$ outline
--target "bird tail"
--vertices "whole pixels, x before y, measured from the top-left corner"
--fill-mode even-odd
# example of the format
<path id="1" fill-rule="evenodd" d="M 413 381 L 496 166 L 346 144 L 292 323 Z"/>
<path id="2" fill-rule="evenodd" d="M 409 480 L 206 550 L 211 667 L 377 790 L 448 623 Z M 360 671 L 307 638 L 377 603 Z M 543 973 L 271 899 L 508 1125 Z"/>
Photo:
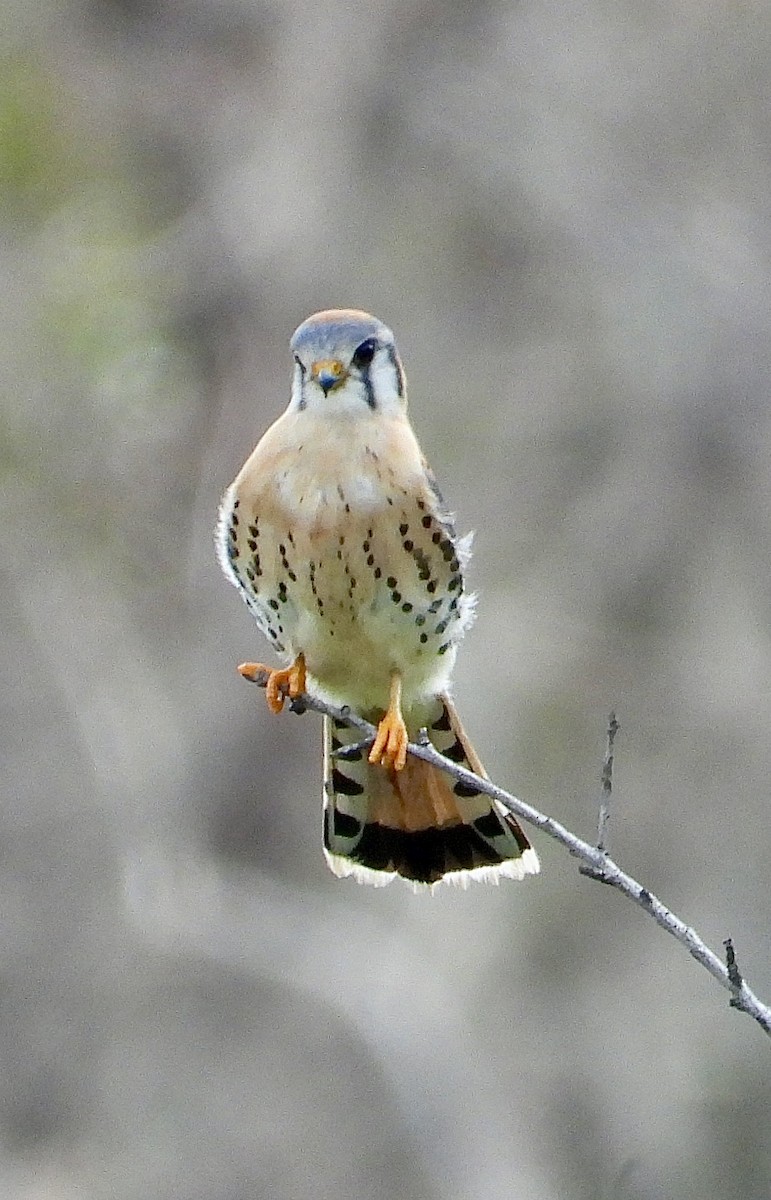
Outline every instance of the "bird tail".
<path id="1" fill-rule="evenodd" d="M 350 758 L 335 757 L 335 752 L 360 740 L 358 732 L 339 721 L 324 717 L 324 851 L 332 871 L 339 876 L 352 875 L 360 881 L 382 887 L 399 875 L 414 886 L 438 884 L 442 879 L 466 886 L 469 880 L 496 882 L 502 877 L 520 879 L 539 872 L 538 858 L 516 820 L 496 801 L 431 764 L 410 755 L 402 772 L 369 764 L 366 750 L 359 750 Z M 438 752 L 480 775 L 486 774 L 466 735 L 448 695 L 435 696 L 418 715 Z M 418 731 L 412 714 L 405 714 L 411 737 Z"/>

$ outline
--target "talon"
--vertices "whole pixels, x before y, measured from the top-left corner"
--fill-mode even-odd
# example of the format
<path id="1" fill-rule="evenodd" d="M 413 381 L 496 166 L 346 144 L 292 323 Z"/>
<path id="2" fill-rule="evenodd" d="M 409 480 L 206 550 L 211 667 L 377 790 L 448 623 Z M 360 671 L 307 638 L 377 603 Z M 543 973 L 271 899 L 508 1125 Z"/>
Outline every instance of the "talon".
<path id="1" fill-rule="evenodd" d="M 238 672 L 246 679 L 252 682 L 256 682 L 262 676 L 269 676 L 272 669 L 260 663 L 250 662 L 241 663 L 237 668 Z"/>
<path id="2" fill-rule="evenodd" d="M 270 710 L 275 714 L 281 713 L 284 705 L 285 694 L 284 689 L 288 682 L 288 669 L 272 671 L 268 680 L 265 691 L 267 704 Z"/>
<path id="3" fill-rule="evenodd" d="M 238 668 L 240 674 L 251 681 L 256 681 L 260 675 L 268 675 L 265 688 L 267 705 L 275 715 L 282 711 L 286 697 L 293 699 L 304 693 L 306 686 L 306 671 L 304 657 L 301 653 L 290 667 L 282 669 L 273 669 L 258 663 L 243 663 Z"/>
<path id="4" fill-rule="evenodd" d="M 386 768 L 401 771 L 406 763 L 408 740 L 408 733 L 401 711 L 401 677 L 395 672 L 392 678 L 389 708 L 379 723 L 376 737 L 368 758 L 370 764 L 380 764 Z"/>

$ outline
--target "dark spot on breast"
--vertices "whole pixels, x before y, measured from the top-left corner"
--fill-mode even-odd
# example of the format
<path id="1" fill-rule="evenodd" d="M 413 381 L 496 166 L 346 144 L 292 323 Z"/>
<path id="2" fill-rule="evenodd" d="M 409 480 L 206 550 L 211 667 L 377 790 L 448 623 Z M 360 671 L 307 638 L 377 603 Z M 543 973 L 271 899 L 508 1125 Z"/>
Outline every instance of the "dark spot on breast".
<path id="1" fill-rule="evenodd" d="M 375 579 L 380 579 L 382 575 L 382 571 L 380 567 L 376 567 L 374 570 L 374 575 Z"/>
<path id="2" fill-rule="evenodd" d="M 247 542 L 248 548 L 252 551 L 256 551 L 257 543 L 255 539 L 250 538 Z"/>
<path id="3" fill-rule="evenodd" d="M 439 648 L 437 654 L 441 655 L 445 654 L 451 647 L 451 642 L 443 643 Z"/>
<path id="4" fill-rule="evenodd" d="M 429 593 L 433 594 L 436 590 L 437 586 L 437 580 L 431 580 L 426 584 L 426 589 Z"/>
<path id="5" fill-rule="evenodd" d="M 413 558 L 418 569 L 418 578 L 424 581 L 430 578 L 431 573 L 429 560 L 425 554 L 420 548 L 415 548 L 412 553 Z"/>
<path id="6" fill-rule="evenodd" d="M 419 627 L 425 625 L 426 621 L 426 616 L 423 614 L 418 614 L 415 619 L 415 624 Z"/>
<path id="7" fill-rule="evenodd" d="M 410 553 L 413 551 L 414 545 L 413 541 L 409 540 L 410 539 L 405 539 L 403 543 L 403 547 L 406 552 Z"/>
<path id="8" fill-rule="evenodd" d="M 389 588 L 395 588 L 397 584 L 396 577 L 390 576 L 386 579 L 386 583 Z"/>
<path id="9" fill-rule="evenodd" d="M 437 545 L 442 539 L 442 534 L 440 530 L 435 530 L 432 536 L 432 542 Z"/>
<path id="10" fill-rule="evenodd" d="M 402 611 L 409 614 L 413 609 L 413 604 L 409 602 L 402 603 Z"/>
<path id="11" fill-rule="evenodd" d="M 460 576 L 456 574 L 450 581 L 448 585 L 448 591 L 454 591 L 462 587 L 462 580 Z"/>
<path id="12" fill-rule="evenodd" d="M 402 599 L 401 593 L 395 590 L 391 594 L 392 601 L 396 604 L 400 603 Z"/>
<path id="13" fill-rule="evenodd" d="M 366 561 L 368 566 L 372 566 L 374 563 L 374 556 L 371 554 L 369 554 Z"/>
<path id="14" fill-rule="evenodd" d="M 435 628 L 435 632 L 438 636 L 444 633 L 448 624 L 448 620 L 446 619 L 439 622 Z"/>
<path id="15" fill-rule="evenodd" d="M 272 597 L 268 601 L 269 607 L 275 611 L 277 611 L 279 607 L 278 601 Z"/>
<path id="16" fill-rule="evenodd" d="M 422 524 L 423 528 L 427 529 L 431 526 L 433 518 L 430 514 L 426 514 L 422 519 Z"/>
<path id="17" fill-rule="evenodd" d="M 408 532 L 409 528 L 408 523 L 402 523 L 399 527 L 400 534 L 403 536 Z"/>
<path id="18" fill-rule="evenodd" d="M 428 635 L 424 632 L 422 632 L 419 639 L 422 644 L 423 644 L 427 643 L 428 639 Z"/>

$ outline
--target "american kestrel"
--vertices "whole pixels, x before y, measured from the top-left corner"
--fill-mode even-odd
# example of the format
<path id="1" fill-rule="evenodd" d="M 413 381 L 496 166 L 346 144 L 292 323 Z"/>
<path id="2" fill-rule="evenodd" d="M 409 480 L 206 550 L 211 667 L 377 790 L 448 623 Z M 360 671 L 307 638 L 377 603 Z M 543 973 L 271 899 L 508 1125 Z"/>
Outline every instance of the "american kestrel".
<path id="1" fill-rule="evenodd" d="M 223 498 L 217 536 L 220 563 L 287 667 L 270 671 L 266 694 L 269 709 L 280 713 L 285 699 L 306 691 L 362 714 L 378 726 L 372 749 L 343 760 L 334 753 L 360 739 L 355 730 L 324 716 L 324 848 L 331 871 L 381 886 L 399 875 L 414 885 L 524 877 L 539 872 L 538 858 L 516 820 L 492 799 L 406 752 L 407 742 L 425 727 L 439 752 L 481 775 L 484 771 L 447 694 L 457 647 L 472 617 L 473 599 L 466 591 L 464 575 L 469 539 L 460 540 L 408 420 L 404 373 L 391 330 L 369 313 L 351 310 L 330 310 L 311 315 L 293 334 L 294 375 L 289 407 L 266 432 Z"/>

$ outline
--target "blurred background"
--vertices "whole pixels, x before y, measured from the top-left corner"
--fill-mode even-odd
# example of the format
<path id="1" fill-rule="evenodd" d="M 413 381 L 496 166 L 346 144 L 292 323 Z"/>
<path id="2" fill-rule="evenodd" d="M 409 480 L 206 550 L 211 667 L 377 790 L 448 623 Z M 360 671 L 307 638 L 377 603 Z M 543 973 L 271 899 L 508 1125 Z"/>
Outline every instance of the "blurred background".
<path id="1" fill-rule="evenodd" d="M 219 497 L 262 432 L 288 402 L 291 331 L 320 306 L 363 306 L 393 326 L 408 370 L 413 423 L 463 529 L 474 528 L 479 617 L 460 654 L 455 697 L 493 779 L 592 839 L 607 714 L 615 706 L 621 723 L 610 849 L 717 950 L 730 934 L 749 983 L 770 1000 L 771 324 L 771 14 L 766 4 L 407 0 L 369 7 L 327 0 L 6 0 L 0 83 L 0 247 L 4 772 L 0 835 L 0 1194 L 22 1200 L 392 1200 L 767 1200 L 771 1193 L 771 1078 L 768 1041 L 682 949 L 621 897 L 581 877 L 565 852 L 536 836 L 544 873 L 527 883 L 416 896 L 398 884 L 378 892 L 332 878 L 321 855 L 319 719 L 271 716 L 234 667 L 268 649 L 214 561 L 212 533 Z"/>

